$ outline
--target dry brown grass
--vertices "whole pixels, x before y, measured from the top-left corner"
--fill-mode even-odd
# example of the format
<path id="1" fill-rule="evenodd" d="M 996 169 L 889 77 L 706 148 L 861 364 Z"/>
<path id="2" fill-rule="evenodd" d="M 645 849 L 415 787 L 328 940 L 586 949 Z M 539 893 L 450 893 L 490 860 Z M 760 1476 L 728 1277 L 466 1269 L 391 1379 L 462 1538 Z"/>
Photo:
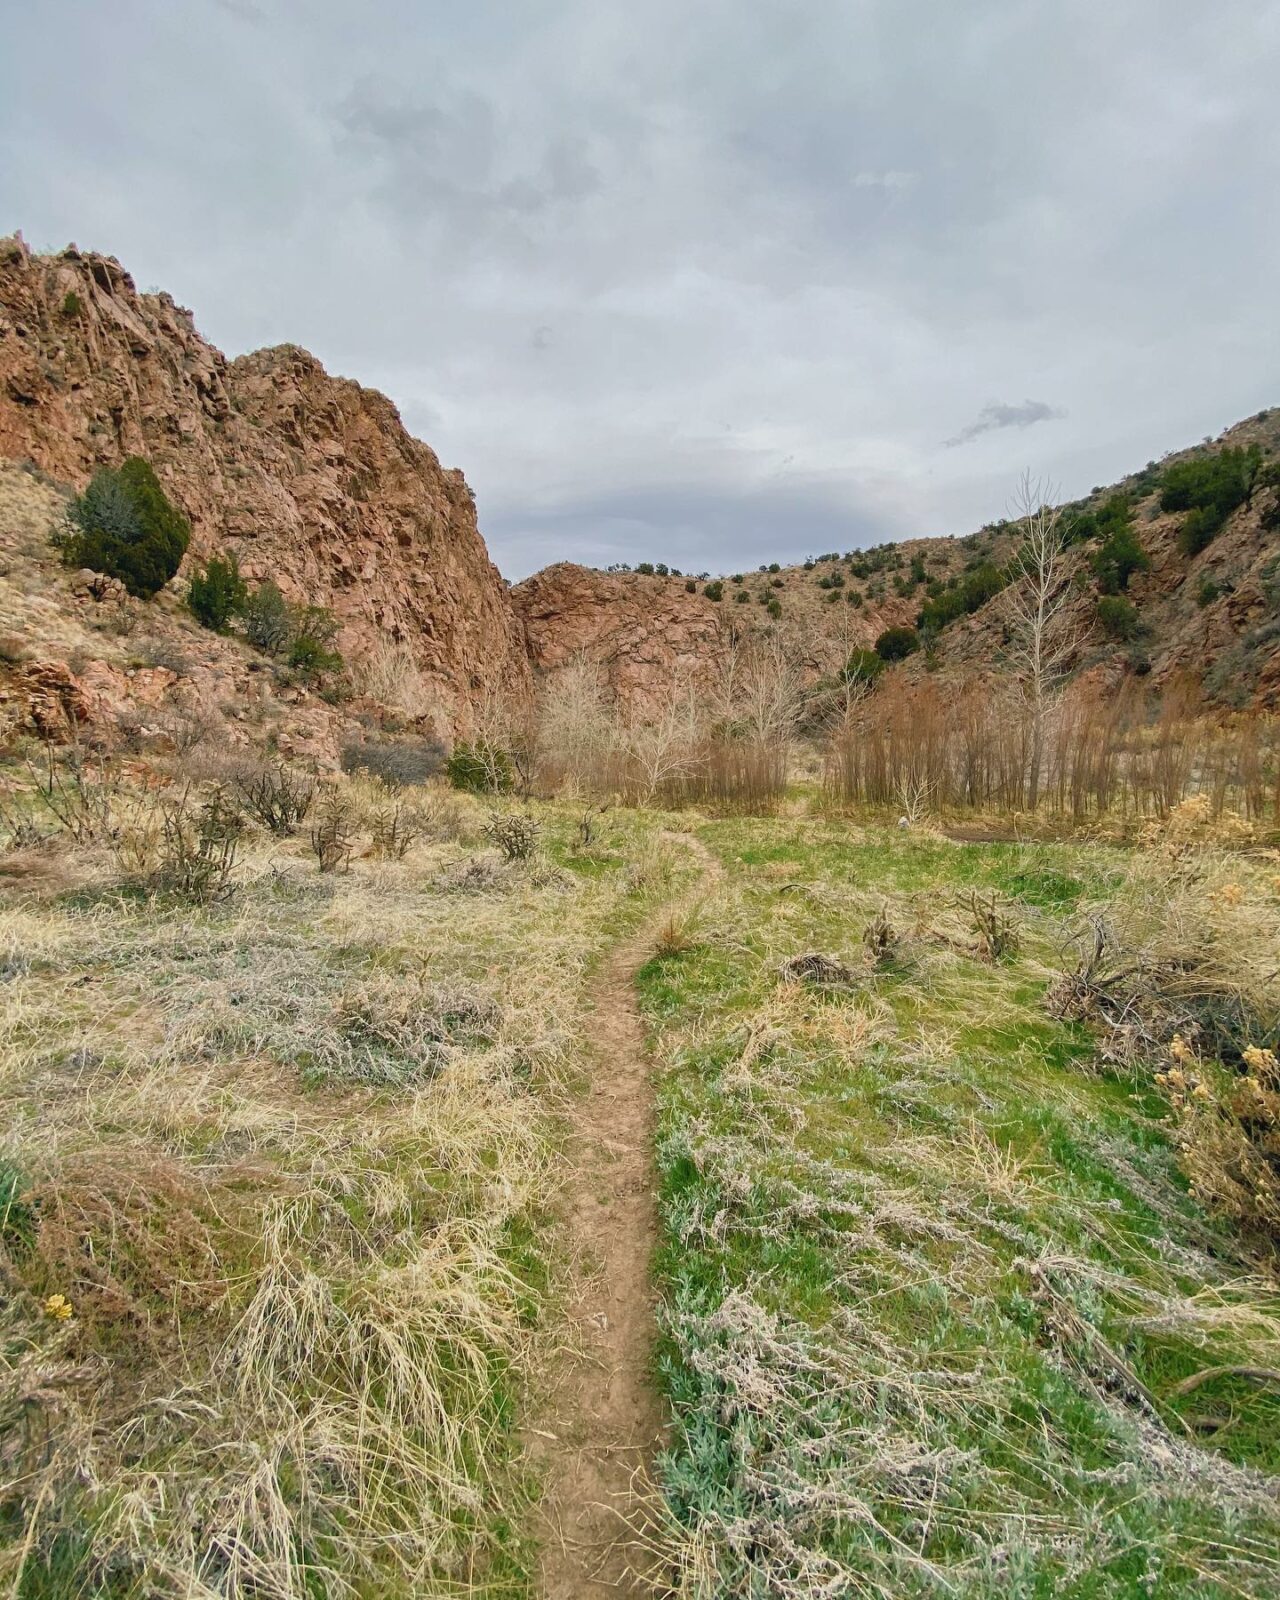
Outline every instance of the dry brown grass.
<path id="1" fill-rule="evenodd" d="M 501 888 L 454 897 L 432 887 L 478 835 L 486 811 L 468 798 L 425 792 L 423 835 L 403 859 L 368 854 L 387 791 L 362 778 L 338 781 L 355 836 L 351 871 L 321 876 L 303 840 L 249 830 L 225 902 L 195 906 L 124 883 L 109 844 L 49 848 L 58 873 L 20 876 L 0 899 L 0 962 L 7 977 L 0 1026 L 0 1156 L 18 1175 L 25 1227 L 0 1239 L 0 1472 L 7 1541 L 0 1550 L 0 1583 L 24 1594 L 91 1589 L 109 1572 L 156 1595 L 309 1600 L 316 1594 L 480 1593 L 516 1560 L 512 1539 L 525 1492 L 511 1464 L 511 1417 L 533 1357 L 546 1247 L 538 1231 L 556 1186 L 555 1124 L 579 1037 L 581 976 L 634 894 L 628 868 L 649 828 L 629 821 L 610 828 L 615 865 L 582 878 L 519 862 Z M 41 1309 L 58 1293 L 73 1309 L 65 1321 Z M 573 817 L 550 815 L 549 832 L 571 836 Z"/>

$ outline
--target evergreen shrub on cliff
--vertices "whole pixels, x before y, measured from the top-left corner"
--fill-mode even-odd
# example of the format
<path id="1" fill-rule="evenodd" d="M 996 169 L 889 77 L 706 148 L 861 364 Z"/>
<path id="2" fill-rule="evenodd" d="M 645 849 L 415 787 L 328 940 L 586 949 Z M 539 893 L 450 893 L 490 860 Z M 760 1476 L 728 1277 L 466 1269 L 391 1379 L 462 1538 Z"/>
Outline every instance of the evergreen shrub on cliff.
<path id="1" fill-rule="evenodd" d="M 190 527 L 186 518 L 167 498 L 149 462 L 137 456 L 126 459 L 119 468 L 101 468 L 84 491 L 69 504 L 66 526 L 54 537 L 66 566 L 92 569 L 117 579 L 137 598 L 151 598 L 175 575 L 190 541 Z"/>

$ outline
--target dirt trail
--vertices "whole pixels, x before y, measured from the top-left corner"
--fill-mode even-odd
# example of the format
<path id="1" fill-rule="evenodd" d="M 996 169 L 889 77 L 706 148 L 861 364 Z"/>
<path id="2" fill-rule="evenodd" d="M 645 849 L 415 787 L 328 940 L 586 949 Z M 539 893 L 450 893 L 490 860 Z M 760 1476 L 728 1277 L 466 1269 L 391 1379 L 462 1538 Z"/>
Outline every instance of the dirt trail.
<path id="1" fill-rule="evenodd" d="M 569 1309 L 575 1352 L 562 1357 L 553 1371 L 540 1426 L 530 1431 L 531 1451 L 546 1480 L 540 1590 L 546 1600 L 652 1596 L 657 1591 L 644 1577 L 646 1531 L 658 1500 L 647 1469 L 662 1435 L 662 1409 L 650 1375 L 655 1313 L 650 1264 L 656 1237 L 653 1155 L 653 1099 L 634 979 L 652 952 L 655 931 L 669 916 L 698 899 L 721 869 L 711 853 L 692 835 L 672 834 L 697 856 L 703 873 L 694 890 L 657 910 L 607 957 L 590 987 L 591 1078 L 588 1094 L 574 1106 L 565 1195 L 565 1223 L 571 1249 L 582 1273 L 579 1291 Z"/>

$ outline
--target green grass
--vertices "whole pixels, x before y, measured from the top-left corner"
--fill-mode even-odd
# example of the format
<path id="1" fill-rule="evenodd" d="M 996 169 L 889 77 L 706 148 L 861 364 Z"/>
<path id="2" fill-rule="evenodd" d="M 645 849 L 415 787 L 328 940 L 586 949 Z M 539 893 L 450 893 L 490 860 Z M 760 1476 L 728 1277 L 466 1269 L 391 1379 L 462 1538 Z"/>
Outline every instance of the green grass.
<path id="1" fill-rule="evenodd" d="M 1271 1472 L 1280 1472 L 1280 1404 L 1274 1389 L 1225 1378 L 1178 1398 L 1173 1385 L 1206 1367 L 1277 1359 L 1280 1291 L 1247 1277 L 1232 1241 L 1200 1213 L 1180 1174 L 1152 1085 L 1095 1068 L 1091 1033 L 1050 1018 L 1042 1000 L 1078 908 L 1123 892 L 1124 855 L 1072 845 L 966 845 L 832 824 L 731 821 L 702 830 L 728 869 L 694 950 L 647 964 L 639 981 L 659 1063 L 662 1334 L 658 1367 L 676 1422 L 662 1471 L 672 1518 L 672 1556 L 687 1596 L 940 1595 L 1031 1597 L 1280 1595 L 1280 1521 Z M 832 952 L 858 967 L 863 925 L 883 907 L 902 937 L 897 960 L 846 989 L 822 991 L 778 983 L 779 961 L 804 949 Z M 1008 895 L 1022 930 L 1019 955 L 994 966 L 973 955 L 958 892 L 974 888 Z"/>

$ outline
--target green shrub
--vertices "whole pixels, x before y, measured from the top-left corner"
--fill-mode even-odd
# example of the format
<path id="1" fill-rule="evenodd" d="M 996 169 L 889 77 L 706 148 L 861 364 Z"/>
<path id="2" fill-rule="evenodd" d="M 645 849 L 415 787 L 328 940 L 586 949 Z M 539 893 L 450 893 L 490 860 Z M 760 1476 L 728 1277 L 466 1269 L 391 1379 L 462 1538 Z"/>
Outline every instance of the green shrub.
<path id="1" fill-rule="evenodd" d="M 1209 455 L 1173 464 L 1165 470 L 1161 478 L 1160 507 L 1165 512 L 1188 512 L 1179 533 L 1179 543 L 1185 555 L 1194 556 L 1208 545 L 1234 510 L 1249 500 L 1261 466 L 1261 452 L 1256 444 L 1246 448 L 1228 448 Z"/>
<path id="2" fill-rule="evenodd" d="M 981 561 L 958 581 L 948 581 L 948 585 L 939 588 L 932 598 L 926 600 L 917 617 L 917 628 L 936 633 L 959 617 L 976 611 L 1003 590 L 1007 581 L 1004 571 L 987 561 Z"/>
<path id="3" fill-rule="evenodd" d="M 1113 533 L 1093 555 L 1091 564 L 1104 595 L 1117 595 L 1126 590 L 1133 572 L 1148 570 L 1150 560 L 1132 528 L 1127 527 Z"/>
<path id="4" fill-rule="evenodd" d="M 768 599 L 767 609 L 769 616 L 775 620 L 781 617 L 782 613 L 782 606 L 780 601 L 776 597 Z"/>
<path id="5" fill-rule="evenodd" d="M 1197 605 L 1202 608 L 1206 607 L 1214 602 L 1224 592 L 1221 586 L 1211 577 L 1206 575 L 1202 579 L 1198 588 L 1196 596 Z"/>
<path id="6" fill-rule="evenodd" d="M 293 621 L 288 604 L 278 586 L 271 580 L 267 580 L 247 596 L 242 608 L 242 614 L 246 637 L 252 645 L 270 655 L 280 655 L 290 646 L 293 636 Z"/>
<path id="7" fill-rule="evenodd" d="M 1068 528 L 1073 541 L 1080 538 L 1083 531 L 1101 542 L 1091 558 L 1090 563 L 1104 595 L 1115 595 L 1124 592 L 1134 571 L 1148 570 L 1150 561 L 1134 530 L 1132 501 L 1126 494 L 1111 495 L 1092 515 L 1075 519 Z"/>
<path id="8" fill-rule="evenodd" d="M 697 585 L 695 581 L 691 580 L 687 580 L 685 584 L 685 591 L 690 594 L 696 593 L 697 589 Z"/>
<path id="9" fill-rule="evenodd" d="M 846 593 L 846 601 L 851 605 L 855 607 L 861 607 L 864 602 L 862 593 L 859 590 L 850 588 Z"/>
<path id="10" fill-rule="evenodd" d="M 1189 557 L 1195 557 L 1207 547 L 1226 520 L 1212 508 L 1198 508 L 1188 513 L 1183 522 L 1178 535 L 1179 548 Z"/>
<path id="11" fill-rule="evenodd" d="M 1097 617 L 1105 635 L 1115 641 L 1130 641 L 1135 638 L 1139 630 L 1139 616 L 1136 608 L 1128 599 L 1118 595 L 1105 595 L 1098 602 Z"/>
<path id="12" fill-rule="evenodd" d="M 739 604 L 749 603 L 751 597 L 748 591 L 741 589 L 735 595 L 735 602 Z"/>
<path id="13" fill-rule="evenodd" d="M 914 627 L 904 625 L 888 628 L 876 640 L 875 651 L 882 661 L 889 662 L 904 659 L 918 649 L 920 644 L 919 634 Z"/>
<path id="14" fill-rule="evenodd" d="M 722 580 L 715 580 L 706 584 L 703 591 L 705 597 L 714 602 L 723 601 L 724 587 Z"/>
<path id="15" fill-rule="evenodd" d="M 335 645 L 340 623 L 328 608 L 315 605 L 290 605 L 274 582 L 269 579 L 247 595 L 240 607 L 246 637 L 251 644 L 273 656 L 286 656 L 287 664 L 305 679 L 340 670 L 344 662 Z"/>
<path id="16" fill-rule="evenodd" d="M 66 293 L 61 306 L 61 315 L 68 320 L 74 320 L 79 318 L 83 310 L 83 303 L 78 293 L 73 290 Z"/>
<path id="17" fill-rule="evenodd" d="M 478 793 L 508 792 L 515 786 L 514 766 L 508 753 L 484 741 L 469 742 L 460 740 L 455 746 L 445 765 L 446 774 L 453 787 Z"/>
<path id="18" fill-rule="evenodd" d="M 768 568 L 767 569 L 770 574 L 775 574 L 781 571 L 779 563 L 775 561 L 768 564 Z"/>
<path id="19" fill-rule="evenodd" d="M 84 491 L 69 504 L 67 525 L 54 537 L 66 566 L 86 567 L 118 579 L 137 598 L 151 598 L 176 574 L 190 540 L 188 520 L 169 502 L 149 463 L 140 457 L 130 457 L 117 469 L 101 468 Z"/>
<path id="20" fill-rule="evenodd" d="M 885 661 L 875 650 L 859 647 L 851 652 L 840 674 L 841 678 L 848 683 L 860 683 L 873 684 L 884 670 Z"/>
<path id="21" fill-rule="evenodd" d="M 322 673 L 341 670 L 343 662 L 335 643 L 340 624 L 330 611 L 323 607 L 311 605 L 290 612 L 291 630 L 288 664 L 306 677 L 314 677 Z"/>
<path id="22" fill-rule="evenodd" d="M 225 632 L 232 618 L 242 610 L 248 597 L 248 590 L 239 570 L 237 557 L 232 553 L 211 558 L 203 570 L 197 570 L 191 578 L 187 600 L 188 609 L 202 626 L 219 633 Z"/>

